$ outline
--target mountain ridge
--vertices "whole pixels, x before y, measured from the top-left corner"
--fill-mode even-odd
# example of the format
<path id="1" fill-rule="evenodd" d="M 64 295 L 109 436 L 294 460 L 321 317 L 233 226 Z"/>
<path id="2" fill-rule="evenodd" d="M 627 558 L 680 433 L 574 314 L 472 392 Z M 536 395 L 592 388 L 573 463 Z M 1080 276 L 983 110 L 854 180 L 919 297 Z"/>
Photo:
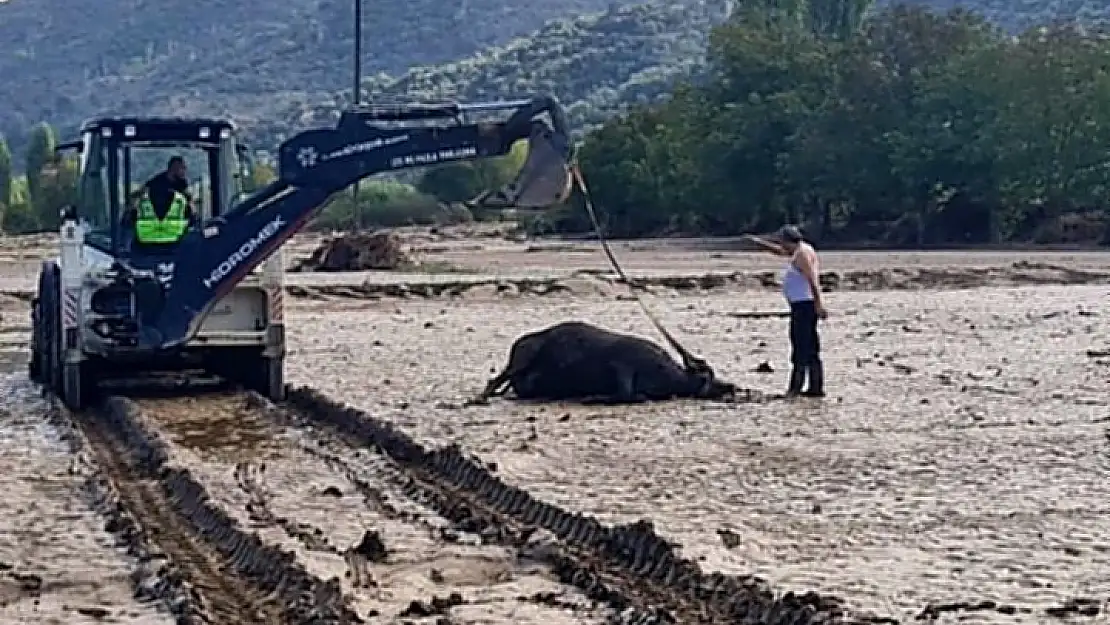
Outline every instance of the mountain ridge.
<path id="1" fill-rule="evenodd" d="M 152 0 L 52 0 L 7 0 L 0 3 L 0 81 L 0 131 L 19 155 L 23 137 L 33 124 L 45 120 L 69 132 L 84 118 L 106 113 L 128 112 L 227 115 L 239 122 L 257 148 L 270 149 L 291 130 L 326 120 L 350 98 L 353 5 L 347 0 L 289 0 L 284 3 L 246 4 L 221 0 L 157 3 Z M 731 7 L 731 0 L 684 0 L 646 5 L 595 0 L 562 0 L 526 6 L 497 0 L 415 0 L 381 15 L 364 6 L 364 90 L 368 96 L 420 98 L 438 94 L 470 99 L 553 91 L 567 106 L 576 125 L 596 123 L 629 101 L 651 101 L 702 60 L 706 32 Z M 1110 0 L 961 0 L 914 0 L 909 3 L 944 10 L 958 6 L 969 8 L 1014 31 L 1056 17 L 1098 21 L 1110 14 Z M 513 85 L 526 93 L 497 93 Z"/>

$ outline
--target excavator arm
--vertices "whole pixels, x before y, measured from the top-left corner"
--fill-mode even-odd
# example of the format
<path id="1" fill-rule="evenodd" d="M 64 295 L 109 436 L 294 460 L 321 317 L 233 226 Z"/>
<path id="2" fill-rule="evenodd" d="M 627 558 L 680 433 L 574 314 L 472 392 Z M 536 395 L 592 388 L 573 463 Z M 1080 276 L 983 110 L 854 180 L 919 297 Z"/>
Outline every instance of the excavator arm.
<path id="1" fill-rule="evenodd" d="M 481 194 L 473 204 L 499 207 L 542 208 L 561 202 L 569 196 L 572 182 L 569 171 L 571 146 L 564 113 L 555 99 L 545 97 L 522 101 L 473 105 L 409 105 L 362 108 L 343 112 L 335 128 L 309 130 L 292 137 L 280 146 L 278 178 L 222 215 L 187 233 L 174 253 L 172 276 L 157 292 L 136 298 L 139 317 L 138 348 L 171 349 L 190 340 L 213 305 L 299 230 L 336 194 L 359 180 L 378 173 L 463 160 L 471 160 L 507 154 L 517 140 L 529 140 L 529 157 L 515 180 L 503 188 Z M 497 111 L 512 111 L 507 120 L 494 122 L 467 122 L 467 116 Z"/>

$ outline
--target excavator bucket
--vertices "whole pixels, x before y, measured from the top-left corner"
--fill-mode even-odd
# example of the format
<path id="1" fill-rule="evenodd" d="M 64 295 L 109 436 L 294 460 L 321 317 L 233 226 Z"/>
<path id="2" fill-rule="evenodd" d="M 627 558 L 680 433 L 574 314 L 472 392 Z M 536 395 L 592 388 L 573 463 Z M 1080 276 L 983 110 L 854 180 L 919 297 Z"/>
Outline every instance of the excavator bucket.
<path id="1" fill-rule="evenodd" d="M 566 200 L 571 193 L 573 181 L 570 171 L 570 164 L 564 155 L 568 150 L 560 150 L 550 128 L 535 127 L 528 140 L 528 155 L 522 168 L 513 181 L 499 189 L 484 192 L 465 204 L 470 208 L 484 208 L 505 209 L 509 208 L 542 209 L 558 204 Z"/>

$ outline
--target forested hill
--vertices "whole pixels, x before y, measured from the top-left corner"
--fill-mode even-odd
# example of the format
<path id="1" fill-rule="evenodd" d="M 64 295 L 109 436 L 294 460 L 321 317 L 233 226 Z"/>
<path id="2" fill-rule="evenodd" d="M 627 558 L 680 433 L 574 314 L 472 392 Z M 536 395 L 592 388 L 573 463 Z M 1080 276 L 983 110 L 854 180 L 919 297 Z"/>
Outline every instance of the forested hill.
<path id="1" fill-rule="evenodd" d="M 352 0 L 285 0 L 281 2 L 244 2 L 229 0 L 9 0 L 0 3 L 0 122 L 0 131 L 14 138 L 43 118 L 64 127 L 98 111 L 139 110 L 233 113 L 246 124 L 267 119 L 297 100 L 309 101 L 349 85 L 351 76 Z M 605 10 L 611 0 L 549 0 L 539 3 L 498 0 L 414 0 L 391 4 L 377 13 L 378 3 L 364 2 L 364 71 L 400 74 L 414 65 L 433 65 L 457 60 L 536 30 L 549 20 Z"/>
<path id="2" fill-rule="evenodd" d="M 911 0 L 903 4 L 922 6 L 937 12 L 945 12 L 954 8 L 964 8 L 984 17 L 989 21 L 1012 33 L 1017 33 L 1026 29 L 1044 25 L 1055 20 L 1075 20 L 1085 23 L 1106 22 L 1110 17 L 1110 0 Z M 877 2 L 877 6 L 881 7 L 893 3 L 888 0 Z"/>
<path id="3" fill-rule="evenodd" d="M 579 129 L 600 123 L 625 104 L 654 102 L 669 92 L 675 80 L 689 76 L 703 60 L 710 28 L 728 18 L 724 4 L 697 1 L 686 4 L 614 6 L 604 13 L 551 22 L 529 36 L 452 63 L 429 67 L 415 67 L 398 77 L 380 76 L 364 80 L 364 98 L 383 101 L 442 100 L 479 101 L 528 96 L 539 93 L 555 95 L 565 106 L 572 125 Z M 349 88 L 307 109 L 296 103 L 278 125 L 273 131 L 331 122 L 349 98 Z"/>
<path id="4" fill-rule="evenodd" d="M 90 114 L 120 111 L 187 114 L 230 114 L 251 131 L 256 145 L 267 148 L 276 137 L 315 118 L 336 103 L 333 94 L 348 90 L 352 33 L 352 0 L 292 0 L 248 3 L 226 0 L 1 0 L 0 9 L 0 130 L 19 152 L 24 134 L 37 121 L 46 120 L 65 131 Z M 367 89 L 374 94 L 415 96 L 456 93 L 463 97 L 502 97 L 512 92 L 553 91 L 576 107 L 572 114 L 578 122 L 593 121 L 612 111 L 616 103 L 653 98 L 663 86 L 701 59 L 706 32 L 714 17 L 743 0 L 676 0 L 668 5 L 624 11 L 608 0 L 550 0 L 536 4 L 501 0 L 413 0 L 381 10 L 367 1 L 364 19 L 364 67 L 368 76 L 383 71 L 393 77 L 370 79 Z M 1100 20 L 1107 12 L 1107 0 L 910 0 L 939 9 L 964 5 L 1013 30 L 1061 16 Z"/>

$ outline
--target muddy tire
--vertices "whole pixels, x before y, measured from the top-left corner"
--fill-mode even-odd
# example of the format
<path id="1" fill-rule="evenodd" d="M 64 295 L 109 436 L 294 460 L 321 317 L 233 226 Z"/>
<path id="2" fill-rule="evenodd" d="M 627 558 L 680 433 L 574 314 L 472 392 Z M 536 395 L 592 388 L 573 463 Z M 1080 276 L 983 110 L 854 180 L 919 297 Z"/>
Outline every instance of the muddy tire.
<path id="1" fill-rule="evenodd" d="M 247 386 L 271 400 L 276 402 L 284 400 L 284 358 L 263 357 L 259 357 L 249 364 L 249 378 L 247 382 Z"/>
<path id="2" fill-rule="evenodd" d="M 37 361 L 35 365 L 38 380 L 49 392 L 60 395 L 62 391 L 62 333 L 60 313 L 60 281 L 56 265 L 45 264 L 40 274 L 36 313 L 33 323 L 35 332 L 33 341 L 35 354 L 32 359 Z"/>
<path id="3" fill-rule="evenodd" d="M 75 411 L 84 409 L 88 404 L 93 393 L 94 387 L 91 369 L 85 362 L 80 363 L 65 363 L 62 368 L 62 391 L 61 396 L 65 405 Z"/>
<path id="4" fill-rule="evenodd" d="M 29 348 L 28 373 L 29 377 L 32 382 L 40 383 L 44 380 L 43 371 L 43 360 L 41 347 L 41 313 L 39 309 L 39 299 L 37 296 L 32 302 L 31 306 L 32 328 L 32 334 Z"/>
<path id="5" fill-rule="evenodd" d="M 284 401 L 284 358 L 264 356 L 260 351 L 234 351 L 229 353 L 213 354 L 205 365 L 206 369 L 247 389 L 255 391 L 273 401 Z"/>
<path id="6" fill-rule="evenodd" d="M 255 391 L 269 399 L 276 402 L 284 400 L 284 359 L 268 357 L 261 355 L 255 355 L 243 358 L 240 362 L 239 382 L 246 388 Z"/>

